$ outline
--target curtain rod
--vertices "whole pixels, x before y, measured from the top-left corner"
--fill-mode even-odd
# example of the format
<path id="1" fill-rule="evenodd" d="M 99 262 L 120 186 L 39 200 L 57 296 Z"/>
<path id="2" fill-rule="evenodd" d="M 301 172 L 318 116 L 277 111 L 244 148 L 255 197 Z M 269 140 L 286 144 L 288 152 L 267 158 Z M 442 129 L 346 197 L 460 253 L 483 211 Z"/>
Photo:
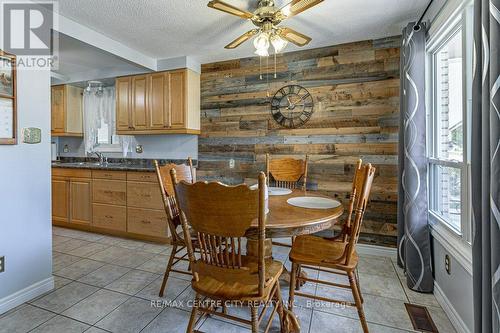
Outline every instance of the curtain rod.
<path id="1" fill-rule="evenodd" d="M 430 0 L 427 6 L 424 11 L 415 25 L 414 24 L 413 30 L 418 31 L 420 29 L 420 25 L 425 15 L 433 2 L 433 0 Z"/>

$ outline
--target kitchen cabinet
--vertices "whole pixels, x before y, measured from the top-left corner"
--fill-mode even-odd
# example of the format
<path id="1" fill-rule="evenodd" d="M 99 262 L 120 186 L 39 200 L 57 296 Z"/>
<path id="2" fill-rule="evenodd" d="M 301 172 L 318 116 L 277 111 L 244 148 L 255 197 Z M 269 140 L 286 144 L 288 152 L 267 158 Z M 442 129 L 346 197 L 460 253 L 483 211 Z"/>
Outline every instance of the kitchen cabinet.
<path id="1" fill-rule="evenodd" d="M 52 220 L 55 225 L 105 233 L 159 242 L 167 242 L 169 236 L 167 218 L 163 205 L 163 201 L 158 181 L 155 172 L 93 170 L 61 168 L 54 167 L 52 181 Z"/>
<path id="2" fill-rule="evenodd" d="M 156 73 L 150 75 L 150 103 L 149 128 L 162 130 L 170 128 L 171 124 L 170 101 L 171 103 L 170 92 L 170 73 Z"/>
<path id="3" fill-rule="evenodd" d="M 68 85 L 51 86 L 51 132 L 52 136 L 68 136 L 83 137 L 83 89 L 81 88 Z"/>
<path id="4" fill-rule="evenodd" d="M 132 105 L 131 112 L 132 130 L 144 130 L 148 129 L 148 119 L 149 103 L 148 99 L 149 97 L 149 93 L 150 75 L 141 75 L 132 77 Z"/>
<path id="5" fill-rule="evenodd" d="M 91 174 L 89 170 L 81 170 L 57 169 L 53 168 L 52 183 L 52 218 L 55 223 L 64 225 L 73 224 L 77 224 L 90 225 L 92 218 L 92 213 L 91 200 L 92 196 L 91 191 L 92 184 L 91 179 Z"/>
<path id="6" fill-rule="evenodd" d="M 126 131 L 132 129 L 131 112 L 131 85 L 131 77 L 117 78 L 115 83 L 116 97 L 116 128 L 118 132 L 122 131 Z"/>
<path id="7" fill-rule="evenodd" d="M 93 226 L 105 229 L 126 232 L 126 223 L 127 219 L 126 214 L 126 207 L 122 206 L 118 206 L 103 204 L 93 203 Z"/>
<path id="8" fill-rule="evenodd" d="M 99 203 L 117 205 L 126 205 L 127 192 L 126 185 L 127 184 L 123 181 L 107 180 L 99 179 L 93 179 L 93 203 Z"/>
<path id="9" fill-rule="evenodd" d="M 65 179 L 53 178 L 52 181 L 52 217 L 54 221 L 65 223 L 69 223 L 69 180 Z"/>
<path id="10" fill-rule="evenodd" d="M 92 218 L 92 213 L 91 190 L 92 184 L 90 179 L 70 179 L 70 204 L 71 210 L 70 214 L 71 218 L 71 223 L 74 223 L 90 225 Z"/>
<path id="11" fill-rule="evenodd" d="M 200 75 L 188 69 L 182 69 L 173 71 L 159 72 L 150 74 L 116 78 L 116 85 L 117 92 L 116 97 L 117 134 L 129 135 L 138 134 L 142 135 L 159 134 L 200 134 Z"/>

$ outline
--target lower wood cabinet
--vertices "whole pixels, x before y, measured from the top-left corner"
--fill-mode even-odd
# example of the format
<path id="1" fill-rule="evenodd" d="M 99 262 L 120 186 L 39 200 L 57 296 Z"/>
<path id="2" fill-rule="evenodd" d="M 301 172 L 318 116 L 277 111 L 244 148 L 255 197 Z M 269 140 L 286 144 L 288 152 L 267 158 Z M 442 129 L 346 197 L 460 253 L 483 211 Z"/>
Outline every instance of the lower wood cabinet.
<path id="1" fill-rule="evenodd" d="M 167 217 L 164 210 L 160 187 L 155 172 L 134 172 L 53 168 L 52 189 L 52 217 L 54 225 L 73 227 L 84 230 L 101 232 L 153 241 L 166 242 L 169 236 Z"/>
<path id="2" fill-rule="evenodd" d="M 127 197 L 127 185 L 125 181 L 106 180 L 100 179 L 93 179 L 93 203 L 100 203 L 116 205 L 126 205 Z"/>
<path id="3" fill-rule="evenodd" d="M 127 206 L 142 208 L 157 209 L 163 209 L 163 200 L 161 195 L 160 188 L 158 183 L 127 182 Z"/>
<path id="4" fill-rule="evenodd" d="M 127 211 L 128 219 L 127 228 L 127 232 L 143 234 L 153 236 L 162 235 L 166 235 L 168 232 L 168 226 L 165 222 L 165 212 L 160 210 L 151 210 L 147 209 L 133 208 L 129 207 Z"/>
<path id="5" fill-rule="evenodd" d="M 123 231 L 123 232 L 127 230 L 127 211 L 126 207 L 122 206 L 118 206 L 93 203 L 93 220 L 92 224 L 97 227 L 112 230 Z"/>
<path id="6" fill-rule="evenodd" d="M 85 224 L 90 225 L 92 221 L 92 204 L 91 200 L 92 194 L 92 183 L 90 179 L 70 179 L 70 209 L 71 223 Z"/>
<path id="7" fill-rule="evenodd" d="M 65 223 L 69 223 L 69 180 L 64 179 L 52 178 L 52 217 L 54 221 Z"/>
<path id="8" fill-rule="evenodd" d="M 90 225 L 92 218 L 92 209 L 91 205 L 92 191 L 91 171 L 86 170 L 53 169 L 52 188 L 52 209 L 53 221 L 63 224 L 77 224 Z"/>

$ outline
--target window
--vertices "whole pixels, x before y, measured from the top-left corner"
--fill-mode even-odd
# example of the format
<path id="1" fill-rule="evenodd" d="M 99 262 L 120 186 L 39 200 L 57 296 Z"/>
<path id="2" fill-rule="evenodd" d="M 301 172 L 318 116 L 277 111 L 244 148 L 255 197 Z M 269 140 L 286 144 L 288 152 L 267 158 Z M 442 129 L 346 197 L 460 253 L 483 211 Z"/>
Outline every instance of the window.
<path id="1" fill-rule="evenodd" d="M 114 134 L 115 130 L 112 125 L 107 123 L 104 119 L 101 119 L 100 126 L 97 130 L 96 137 L 97 135 L 96 141 L 95 139 L 96 144 L 93 150 L 100 152 L 122 152 L 122 147 L 118 135 Z"/>
<path id="2" fill-rule="evenodd" d="M 471 109 L 470 99 L 472 87 L 472 14 L 471 7 L 467 6 L 455 18 L 451 18 L 430 38 L 427 46 L 428 58 L 428 126 L 429 194 L 429 212 L 431 223 L 443 226 L 458 238 L 470 243 L 470 202 L 468 192 L 470 163 L 469 152 L 469 121 Z"/>

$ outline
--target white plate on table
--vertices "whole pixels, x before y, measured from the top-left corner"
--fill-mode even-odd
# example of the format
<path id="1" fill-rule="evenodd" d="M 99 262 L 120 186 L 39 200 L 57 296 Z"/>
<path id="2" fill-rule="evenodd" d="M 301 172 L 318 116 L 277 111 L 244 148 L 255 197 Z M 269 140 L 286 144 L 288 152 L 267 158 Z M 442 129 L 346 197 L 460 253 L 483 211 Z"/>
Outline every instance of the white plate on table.
<path id="1" fill-rule="evenodd" d="M 288 199 L 287 203 L 293 206 L 304 208 L 315 209 L 330 209 L 335 208 L 341 205 L 339 201 L 332 199 L 320 197 L 314 197 L 296 197 Z"/>
<path id="2" fill-rule="evenodd" d="M 276 196 L 287 195 L 293 192 L 292 191 L 291 189 L 290 189 L 278 187 L 268 187 L 268 192 L 269 196 Z M 258 188 L 258 184 L 255 184 L 249 187 L 252 189 L 256 189 Z"/>

